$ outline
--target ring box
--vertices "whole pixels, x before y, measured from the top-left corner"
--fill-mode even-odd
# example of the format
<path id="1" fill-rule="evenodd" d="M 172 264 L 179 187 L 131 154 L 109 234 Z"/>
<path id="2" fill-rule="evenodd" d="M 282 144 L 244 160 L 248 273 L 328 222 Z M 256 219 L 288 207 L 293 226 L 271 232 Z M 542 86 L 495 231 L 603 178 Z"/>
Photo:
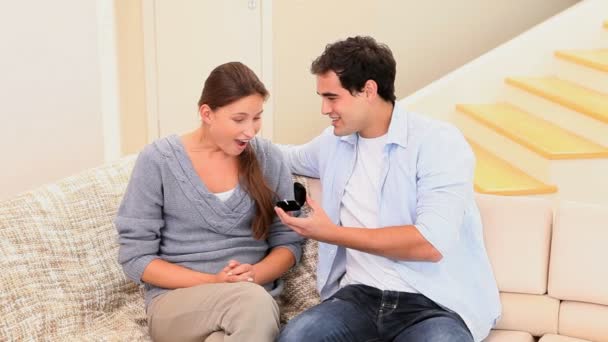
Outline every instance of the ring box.
<path id="1" fill-rule="evenodd" d="M 303 205 L 305 204 L 306 200 L 306 190 L 304 186 L 298 182 L 294 182 L 294 194 L 295 200 L 285 200 L 277 202 L 276 205 L 282 209 L 286 212 L 291 211 L 295 211 L 300 210 Z"/>

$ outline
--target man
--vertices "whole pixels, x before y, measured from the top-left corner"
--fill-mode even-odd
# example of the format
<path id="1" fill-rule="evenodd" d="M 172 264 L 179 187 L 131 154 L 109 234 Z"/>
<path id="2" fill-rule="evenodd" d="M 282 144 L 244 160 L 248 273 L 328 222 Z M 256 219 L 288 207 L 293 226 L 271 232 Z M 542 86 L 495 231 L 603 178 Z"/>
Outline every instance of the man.
<path id="1" fill-rule="evenodd" d="M 323 190 L 323 207 L 308 198 L 313 212 L 306 218 L 291 217 L 279 208 L 275 209 L 281 220 L 301 235 L 319 241 L 319 260 L 317 272 L 317 285 L 323 302 L 294 318 L 282 331 L 279 341 L 479 341 L 486 337 L 501 313 L 498 292 L 484 245 L 480 216 L 474 200 L 472 181 L 475 161 L 471 149 L 459 131 L 449 124 L 406 111 L 395 103 L 394 85 L 396 66 L 390 49 L 369 37 L 354 37 L 328 45 L 322 55 L 313 62 L 311 70 L 317 79 L 317 93 L 322 97 L 322 114 L 331 118 L 332 126 L 306 145 L 282 148 L 293 173 L 320 178 Z"/>

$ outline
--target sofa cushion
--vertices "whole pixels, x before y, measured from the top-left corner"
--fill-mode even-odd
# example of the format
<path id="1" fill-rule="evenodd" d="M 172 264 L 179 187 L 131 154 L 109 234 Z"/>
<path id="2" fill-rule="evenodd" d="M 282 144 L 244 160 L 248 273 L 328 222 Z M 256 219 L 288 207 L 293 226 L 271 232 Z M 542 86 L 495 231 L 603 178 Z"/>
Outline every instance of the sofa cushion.
<path id="1" fill-rule="evenodd" d="M 592 342 L 592 341 L 575 338 L 564 336 L 551 334 L 547 334 L 540 339 L 539 342 Z"/>
<path id="2" fill-rule="evenodd" d="M 0 341 L 27 340 L 65 340 L 68 336 L 75 340 L 144 340 L 148 339 L 142 295 L 138 287 L 126 279 L 117 261 L 117 242 L 116 231 L 112 223 L 134 161 L 133 156 L 113 163 L 94 169 L 0 203 L 0 268 L 2 272 L 0 279 Z"/>
<path id="3" fill-rule="evenodd" d="M 559 334 L 600 342 L 608 342 L 608 306 L 594 304 L 566 301 L 562 301 L 560 305 L 559 330 Z"/>
<path id="4" fill-rule="evenodd" d="M 481 214 L 484 230 L 485 244 L 499 289 L 506 292 L 537 294 L 546 294 L 552 215 L 552 208 L 550 200 L 533 198 L 486 195 L 477 195 L 477 201 Z"/>
<path id="5" fill-rule="evenodd" d="M 500 293 L 502 308 L 502 315 L 500 320 L 495 327 L 496 329 L 524 331 L 528 332 L 534 336 L 541 336 L 547 333 L 557 333 L 558 326 L 559 300 L 543 295 L 535 295 L 511 293 Z"/>
<path id="6" fill-rule="evenodd" d="M 532 335 L 526 332 L 521 331 L 499 330 L 492 330 L 489 336 L 483 342 L 534 342 L 534 339 Z"/>
<path id="7" fill-rule="evenodd" d="M 608 305 L 608 274 L 605 262 L 608 258 L 608 206 L 563 202 L 556 214 L 553 232 L 548 290 L 551 296 L 561 299 L 594 303 Z"/>

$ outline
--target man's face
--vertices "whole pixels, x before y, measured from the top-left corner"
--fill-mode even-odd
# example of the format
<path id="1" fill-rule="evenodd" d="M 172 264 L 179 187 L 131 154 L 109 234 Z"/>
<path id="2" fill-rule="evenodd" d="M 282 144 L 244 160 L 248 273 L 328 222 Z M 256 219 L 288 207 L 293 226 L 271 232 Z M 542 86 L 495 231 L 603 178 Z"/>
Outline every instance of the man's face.
<path id="1" fill-rule="evenodd" d="M 322 98 L 322 106 L 321 110 L 323 115 L 328 115 L 334 128 L 334 134 L 337 136 L 345 136 L 360 131 L 366 127 L 368 123 L 368 115 L 367 115 L 369 103 L 363 93 L 359 93 L 351 94 L 347 89 L 343 88 L 339 79 L 335 72 L 330 71 L 321 75 L 317 75 L 317 92 Z"/>

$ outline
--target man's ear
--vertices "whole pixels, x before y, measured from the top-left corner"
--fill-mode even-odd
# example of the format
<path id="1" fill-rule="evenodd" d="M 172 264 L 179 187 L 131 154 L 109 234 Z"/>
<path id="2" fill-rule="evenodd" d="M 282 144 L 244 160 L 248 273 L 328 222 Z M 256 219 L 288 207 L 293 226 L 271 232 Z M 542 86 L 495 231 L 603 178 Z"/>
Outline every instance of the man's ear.
<path id="1" fill-rule="evenodd" d="M 199 115 L 201 119 L 202 122 L 206 123 L 210 123 L 212 120 L 213 119 L 212 116 L 213 113 L 211 109 L 207 104 L 204 104 L 199 107 Z"/>
<path id="2" fill-rule="evenodd" d="M 372 80 L 367 80 L 364 85 L 363 90 L 364 93 L 368 99 L 373 99 L 377 97 L 378 93 L 378 87 L 376 81 Z"/>

